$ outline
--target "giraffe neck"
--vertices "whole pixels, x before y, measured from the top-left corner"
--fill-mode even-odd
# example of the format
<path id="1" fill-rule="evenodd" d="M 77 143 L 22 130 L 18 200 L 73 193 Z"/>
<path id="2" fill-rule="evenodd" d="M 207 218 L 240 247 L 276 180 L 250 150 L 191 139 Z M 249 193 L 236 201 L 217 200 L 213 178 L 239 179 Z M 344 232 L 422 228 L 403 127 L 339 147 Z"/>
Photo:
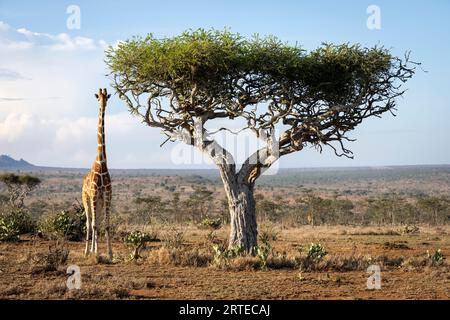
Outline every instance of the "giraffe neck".
<path id="1" fill-rule="evenodd" d="M 104 124 L 105 110 L 105 106 L 100 105 L 99 118 L 98 126 L 97 139 L 97 156 L 96 161 L 102 163 L 106 163 L 106 156 L 105 137 Z"/>

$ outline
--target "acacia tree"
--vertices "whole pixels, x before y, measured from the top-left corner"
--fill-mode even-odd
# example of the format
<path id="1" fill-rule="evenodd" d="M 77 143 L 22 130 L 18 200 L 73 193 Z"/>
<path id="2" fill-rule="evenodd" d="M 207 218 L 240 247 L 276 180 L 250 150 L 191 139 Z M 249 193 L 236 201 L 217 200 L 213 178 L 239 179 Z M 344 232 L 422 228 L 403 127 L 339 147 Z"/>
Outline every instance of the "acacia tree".
<path id="1" fill-rule="evenodd" d="M 301 150 L 309 144 L 321 150 L 325 146 L 331 147 L 338 156 L 352 157 L 352 153 L 343 143 L 351 140 L 347 135 L 366 118 L 379 117 L 386 112 L 394 112 L 397 98 L 405 92 L 399 86 L 413 76 L 414 68 L 406 55 L 404 60 L 391 55 L 389 51 L 381 47 L 365 48 L 358 45 L 340 45 L 324 44 L 314 51 L 308 52 L 297 46 L 292 46 L 273 37 L 258 37 L 247 38 L 225 31 L 208 31 L 200 30 L 186 32 L 177 37 L 157 39 L 152 34 L 144 38 L 135 38 L 121 43 L 116 47 L 107 49 L 106 58 L 114 88 L 133 114 L 138 116 L 150 127 L 159 128 L 172 141 L 182 141 L 197 148 L 208 155 L 218 167 L 227 195 L 231 221 L 230 246 L 240 246 L 248 253 L 252 253 L 257 243 L 257 229 L 255 211 L 254 188 L 256 179 L 280 157 Z M 214 139 L 214 135 L 205 128 L 205 124 L 212 119 L 243 119 L 246 125 L 243 129 L 249 130 L 265 142 L 265 146 L 258 150 L 238 167 L 230 153 Z"/>
<path id="2" fill-rule="evenodd" d="M 419 208 L 429 214 L 428 221 L 431 223 L 432 220 L 435 225 L 437 225 L 441 223 L 445 224 L 445 213 L 448 213 L 449 210 L 450 200 L 444 197 L 428 196 L 426 197 L 422 197 L 418 199 L 417 203 Z"/>
<path id="3" fill-rule="evenodd" d="M 27 175 L 17 175 L 13 173 L 5 173 L 0 175 L 0 182 L 5 183 L 9 196 L 9 202 L 12 207 L 21 209 L 24 205 L 24 200 L 32 191 L 38 187 L 41 182 L 39 178 L 26 174 Z"/>

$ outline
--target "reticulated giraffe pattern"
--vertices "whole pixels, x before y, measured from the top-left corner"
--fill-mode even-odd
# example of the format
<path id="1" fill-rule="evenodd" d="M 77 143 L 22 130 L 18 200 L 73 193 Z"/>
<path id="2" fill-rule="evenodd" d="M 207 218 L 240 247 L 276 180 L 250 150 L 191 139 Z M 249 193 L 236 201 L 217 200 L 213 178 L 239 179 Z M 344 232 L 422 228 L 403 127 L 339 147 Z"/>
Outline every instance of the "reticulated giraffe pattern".
<path id="1" fill-rule="evenodd" d="M 93 164 L 90 172 L 85 176 L 83 181 L 82 196 L 84 206 L 86 214 L 86 243 L 85 254 L 94 253 L 98 257 L 98 249 L 99 227 L 103 217 L 105 225 L 105 235 L 107 243 L 108 256 L 111 261 L 113 255 L 110 236 L 110 218 L 112 191 L 110 174 L 108 173 L 107 163 L 105 141 L 105 131 L 104 124 L 107 102 L 110 97 L 106 89 L 99 89 L 99 93 L 94 95 L 98 99 L 100 106 L 97 137 L 97 156 Z"/>

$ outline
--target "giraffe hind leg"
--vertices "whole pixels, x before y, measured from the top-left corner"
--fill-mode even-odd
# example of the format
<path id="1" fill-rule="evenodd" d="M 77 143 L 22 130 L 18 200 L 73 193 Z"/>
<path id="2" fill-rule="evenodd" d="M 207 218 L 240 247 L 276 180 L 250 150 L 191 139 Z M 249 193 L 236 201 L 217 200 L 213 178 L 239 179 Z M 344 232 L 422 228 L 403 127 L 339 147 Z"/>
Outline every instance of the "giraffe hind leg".
<path id="1" fill-rule="evenodd" d="M 113 258 L 113 255 L 110 234 L 110 220 L 111 192 L 107 192 L 105 196 L 104 208 L 105 214 L 105 234 L 107 243 L 108 257 L 111 262 Z"/>
<path id="2" fill-rule="evenodd" d="M 93 206 L 92 231 L 93 235 L 91 251 L 98 257 L 99 255 L 98 249 L 99 237 L 99 231 L 101 215 L 103 209 L 102 203 L 103 205 L 102 200 L 101 198 L 97 197 L 97 201 L 93 201 Z"/>

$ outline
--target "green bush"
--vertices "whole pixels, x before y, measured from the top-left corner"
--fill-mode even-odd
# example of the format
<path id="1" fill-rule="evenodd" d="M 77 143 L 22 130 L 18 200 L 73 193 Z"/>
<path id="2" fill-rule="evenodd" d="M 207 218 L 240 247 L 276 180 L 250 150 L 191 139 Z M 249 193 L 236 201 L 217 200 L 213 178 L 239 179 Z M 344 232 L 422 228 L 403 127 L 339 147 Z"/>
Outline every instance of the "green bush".
<path id="1" fill-rule="evenodd" d="M 260 261 L 262 269 L 266 269 L 268 260 L 270 255 L 272 252 L 272 247 L 270 241 L 275 240 L 276 240 L 277 236 L 277 234 L 274 230 L 273 228 L 267 228 L 259 235 L 259 240 L 261 244 L 256 247 L 256 252 L 257 256 Z"/>
<path id="2" fill-rule="evenodd" d="M 260 260 L 262 269 L 266 269 L 267 265 L 267 262 L 269 258 L 269 256 L 271 252 L 271 247 L 269 243 L 264 243 L 258 246 L 256 251 L 258 259 Z"/>
<path id="3" fill-rule="evenodd" d="M 132 253 L 131 251 L 130 258 L 133 260 L 137 260 L 141 258 L 140 253 L 142 249 L 144 249 L 147 243 L 153 241 L 157 241 L 158 239 L 156 234 L 151 234 L 139 231 L 128 232 L 123 238 L 123 241 L 127 246 L 131 248 Z"/>
<path id="4" fill-rule="evenodd" d="M 311 245 L 308 251 L 307 257 L 310 259 L 317 261 L 322 259 L 327 253 L 325 249 L 321 244 L 317 244 L 311 243 Z"/>
<path id="5" fill-rule="evenodd" d="M 427 258 L 430 259 L 433 264 L 438 264 L 436 265 L 442 264 L 445 259 L 445 257 L 441 250 L 442 249 L 437 249 L 433 255 L 430 254 L 428 250 L 427 253 Z"/>
<path id="6" fill-rule="evenodd" d="M 243 247 L 237 246 L 232 247 L 227 249 L 225 243 L 221 243 L 223 244 L 215 244 L 212 246 L 213 252 L 213 265 L 220 268 L 224 267 L 228 267 L 230 264 L 230 260 L 236 258 L 240 256 L 244 253 L 244 251 Z"/>
<path id="7" fill-rule="evenodd" d="M 4 217 L 0 217 L 0 241 L 18 241 L 20 233 L 18 228 L 16 224 L 15 224 L 13 220 Z"/>
<path id="8" fill-rule="evenodd" d="M 70 241 L 79 241 L 83 240 L 86 230 L 86 217 L 82 209 L 77 209 L 69 211 L 61 211 L 56 213 L 52 213 L 47 215 L 42 218 L 39 224 L 39 229 L 41 233 L 45 236 L 52 238 L 64 238 Z"/>
<path id="9" fill-rule="evenodd" d="M 36 223 L 28 212 L 21 209 L 17 209 L 10 212 L 1 214 L 0 217 L 0 241 L 18 241 L 20 235 L 28 233 L 32 233 L 36 231 Z"/>

